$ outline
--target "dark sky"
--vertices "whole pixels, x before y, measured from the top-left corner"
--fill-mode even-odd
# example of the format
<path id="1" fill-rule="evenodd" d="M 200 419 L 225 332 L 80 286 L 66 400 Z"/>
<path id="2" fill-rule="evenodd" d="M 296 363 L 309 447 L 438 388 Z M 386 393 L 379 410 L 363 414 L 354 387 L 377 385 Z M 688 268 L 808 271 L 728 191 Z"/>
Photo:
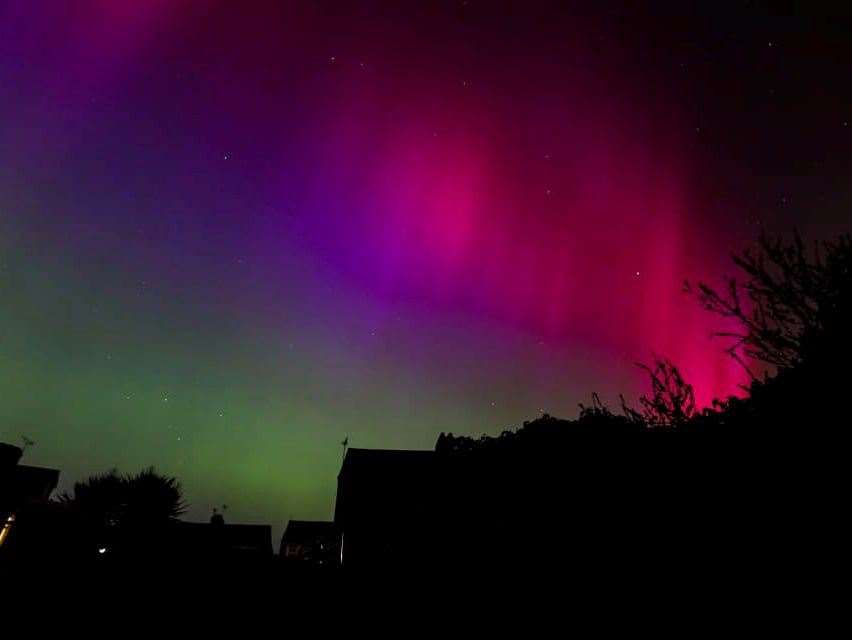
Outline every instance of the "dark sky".
<path id="1" fill-rule="evenodd" d="M 63 469 L 63 483 L 112 467 L 129 472 L 151 464 L 183 480 L 195 519 L 225 502 L 233 520 L 269 522 L 279 529 L 287 518 L 329 518 L 343 438 L 360 447 L 431 448 L 439 432 L 494 433 L 545 411 L 570 417 L 594 389 L 610 400 L 643 391 L 643 380 L 632 363 L 664 353 L 684 368 L 703 402 L 735 390 L 743 375 L 708 337 L 717 324 L 680 293 L 683 278 L 716 279 L 728 270 L 728 255 L 766 229 L 824 238 L 849 228 L 852 160 L 852 42 L 849 17 L 778 2 L 683 3 L 311 2 L 152 0 L 83 0 L 74 3 L 8 0 L 0 5 L 0 375 L 0 438 L 15 442 L 24 434 L 37 442 L 28 460 Z"/>

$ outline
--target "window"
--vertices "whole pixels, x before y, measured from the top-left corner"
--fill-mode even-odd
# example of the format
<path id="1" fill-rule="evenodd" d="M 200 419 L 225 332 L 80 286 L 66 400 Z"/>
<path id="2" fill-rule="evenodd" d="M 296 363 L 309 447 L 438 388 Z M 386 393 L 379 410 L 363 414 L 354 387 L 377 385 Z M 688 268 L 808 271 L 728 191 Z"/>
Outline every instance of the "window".
<path id="1" fill-rule="evenodd" d="M 15 520 L 15 514 L 10 514 L 3 525 L 2 529 L 0 529 L 0 545 L 1 547 L 9 535 L 12 525 Z"/>

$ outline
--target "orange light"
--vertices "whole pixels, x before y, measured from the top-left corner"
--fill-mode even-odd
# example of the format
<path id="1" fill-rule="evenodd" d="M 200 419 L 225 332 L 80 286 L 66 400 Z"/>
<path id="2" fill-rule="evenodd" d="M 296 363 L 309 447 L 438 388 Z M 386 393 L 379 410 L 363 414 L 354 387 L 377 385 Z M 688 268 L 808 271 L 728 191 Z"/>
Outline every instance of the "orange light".
<path id="1" fill-rule="evenodd" d="M 0 530 L 0 546 L 2 546 L 9 534 L 12 526 L 15 520 L 15 514 L 10 514 Z"/>

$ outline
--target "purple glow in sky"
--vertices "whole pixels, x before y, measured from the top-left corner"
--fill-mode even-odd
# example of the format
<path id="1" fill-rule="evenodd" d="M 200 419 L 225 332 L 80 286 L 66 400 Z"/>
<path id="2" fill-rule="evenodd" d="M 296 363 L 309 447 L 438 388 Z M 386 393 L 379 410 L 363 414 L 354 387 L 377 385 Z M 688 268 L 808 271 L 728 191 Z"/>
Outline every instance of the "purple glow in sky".
<path id="1" fill-rule="evenodd" d="M 684 278 L 715 278 L 727 271 L 729 251 L 754 238 L 758 221 L 786 230 L 795 222 L 821 233 L 836 228 L 841 204 L 818 199 L 844 175 L 844 97 L 824 96 L 819 131 L 790 126 L 783 114 L 812 104 L 777 104 L 782 79 L 796 79 L 804 96 L 813 73 L 788 51 L 808 52 L 808 32 L 792 33 L 748 10 L 716 23 L 696 11 L 640 10 L 625 2 L 590 12 L 554 3 L 495 6 L 491 3 L 201 2 L 192 0 L 44 2 L 9 1 L 0 5 L 0 217 L 4 306 L 2 438 L 17 440 L 21 432 L 38 441 L 34 461 L 63 468 L 65 482 L 115 466 L 129 471 L 151 463 L 183 479 L 196 518 L 227 502 L 237 520 L 329 517 L 343 435 L 356 447 L 430 448 L 439 432 L 494 433 L 545 411 L 570 418 L 594 390 L 611 402 L 643 392 L 645 380 L 633 364 L 663 354 L 681 366 L 703 404 L 736 390 L 744 375 L 709 336 L 720 325 L 680 292 Z M 822 214 L 798 219 L 784 209 L 790 201 Z M 782 151 L 780 134 L 797 136 L 792 151 Z"/>

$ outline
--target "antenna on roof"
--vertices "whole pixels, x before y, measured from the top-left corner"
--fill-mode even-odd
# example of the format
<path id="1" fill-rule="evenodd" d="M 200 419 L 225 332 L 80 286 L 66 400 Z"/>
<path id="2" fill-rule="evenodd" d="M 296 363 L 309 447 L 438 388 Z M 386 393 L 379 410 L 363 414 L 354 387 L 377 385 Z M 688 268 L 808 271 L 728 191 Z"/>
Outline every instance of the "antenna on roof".
<path id="1" fill-rule="evenodd" d="M 345 459 L 346 452 L 349 442 L 348 434 L 347 434 L 344 439 L 341 443 L 343 450 L 343 454 L 342 459 Z"/>
<path id="2" fill-rule="evenodd" d="M 224 512 L 227 511 L 228 506 L 224 503 L 221 507 L 221 511 L 215 507 L 213 508 L 213 512 L 210 519 L 210 523 L 213 525 L 221 526 L 225 524 L 224 516 Z"/>

